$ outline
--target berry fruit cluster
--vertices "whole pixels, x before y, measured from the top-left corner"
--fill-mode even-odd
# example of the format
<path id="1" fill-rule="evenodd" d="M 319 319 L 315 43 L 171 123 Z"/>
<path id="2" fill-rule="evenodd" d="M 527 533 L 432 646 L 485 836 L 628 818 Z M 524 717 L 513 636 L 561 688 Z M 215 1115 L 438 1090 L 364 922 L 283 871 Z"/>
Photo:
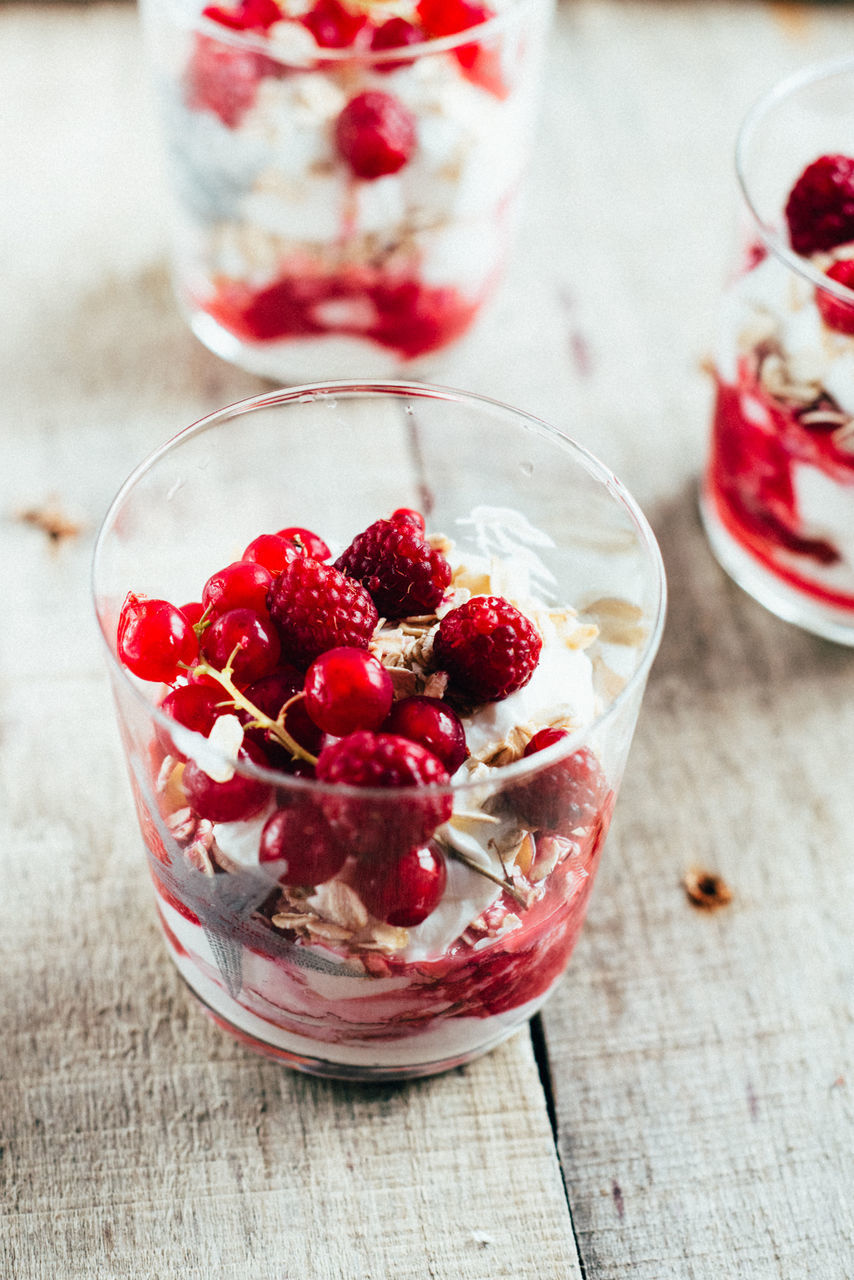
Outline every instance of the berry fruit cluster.
<path id="1" fill-rule="evenodd" d="M 134 676 L 166 687 L 158 708 L 177 728 L 160 721 L 157 732 L 158 768 L 170 761 L 179 793 L 194 817 L 213 825 L 263 819 L 257 861 L 274 865 L 280 885 L 314 888 L 336 877 L 346 877 L 374 918 L 398 927 L 416 926 L 436 908 L 446 887 L 446 851 L 434 835 L 453 815 L 452 779 L 469 755 L 461 712 L 508 697 L 531 681 L 543 643 L 533 622 L 502 596 L 473 596 L 458 604 L 452 598 L 452 570 L 438 540 L 429 540 L 420 513 L 401 508 L 360 532 L 334 561 L 326 541 L 309 529 L 290 527 L 254 538 L 239 560 L 210 575 L 197 601 L 181 606 L 129 592 L 120 613 L 117 641 L 119 659 Z M 595 756 L 582 749 L 508 792 L 518 820 L 559 833 L 590 822 L 603 795 L 603 782 Z M 402 691 L 396 696 L 395 672 L 370 649 L 380 629 L 404 620 L 431 623 L 434 644 L 426 660 L 444 697 Z M 531 738 L 526 755 L 556 744 L 563 731 L 547 729 Z M 204 736 L 225 755 L 222 764 L 211 764 L 210 748 L 195 751 L 186 731 Z M 317 786 L 277 787 L 271 770 L 317 782 Z"/>

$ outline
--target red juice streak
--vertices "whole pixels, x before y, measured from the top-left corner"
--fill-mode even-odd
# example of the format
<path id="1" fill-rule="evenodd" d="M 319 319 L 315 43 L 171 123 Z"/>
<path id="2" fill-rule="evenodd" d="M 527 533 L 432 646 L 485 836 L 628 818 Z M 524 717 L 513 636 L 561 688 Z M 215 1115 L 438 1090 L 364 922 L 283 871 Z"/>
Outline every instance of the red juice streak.
<path id="1" fill-rule="evenodd" d="M 363 268 L 333 276 L 297 274 L 285 275 L 271 285 L 255 292 L 244 284 L 228 281 L 222 282 L 214 299 L 202 305 L 210 315 L 239 339 L 255 342 L 336 334 L 364 338 L 395 351 L 407 359 L 426 354 L 457 339 L 470 327 L 483 299 L 464 299 L 454 288 L 426 286 L 416 278 L 383 278 L 377 273 Z M 341 306 L 342 320 L 324 320 L 323 307 L 329 304 Z M 347 307 L 353 307 L 354 321 L 346 321 Z"/>
<path id="2" fill-rule="evenodd" d="M 707 482 L 717 514 L 732 537 L 770 571 L 799 590 L 826 603 L 847 608 L 854 608 L 854 594 L 833 591 L 808 576 L 811 566 L 830 566 L 842 559 L 837 548 L 827 539 L 811 537 L 803 531 L 797 505 L 792 469 L 798 463 L 816 467 L 838 484 L 851 487 L 854 504 L 854 458 L 838 449 L 830 431 L 805 428 L 795 410 L 768 396 L 757 382 L 746 360 L 739 369 L 740 383 L 736 387 L 718 383 Z M 791 555 L 803 558 L 800 571 L 791 564 Z M 751 413 L 744 411 L 747 396 L 753 403 Z"/>

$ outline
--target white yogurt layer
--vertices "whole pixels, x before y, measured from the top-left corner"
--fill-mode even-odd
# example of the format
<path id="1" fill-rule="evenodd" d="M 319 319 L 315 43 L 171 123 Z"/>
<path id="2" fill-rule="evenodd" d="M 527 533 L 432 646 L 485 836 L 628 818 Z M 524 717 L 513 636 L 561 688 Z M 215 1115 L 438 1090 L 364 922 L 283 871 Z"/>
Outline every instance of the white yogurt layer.
<path id="1" fill-rule="evenodd" d="M 779 345 L 783 359 L 793 378 L 799 382 L 814 383 L 828 391 L 846 413 L 854 414 L 854 338 L 830 328 L 825 324 L 815 300 L 815 289 L 811 283 L 783 264 L 769 253 L 756 267 L 739 278 L 725 294 L 721 309 L 717 358 L 719 375 L 724 383 L 735 385 L 738 379 L 738 359 L 752 350 L 759 339 L 771 340 Z"/>
<path id="2" fill-rule="evenodd" d="M 794 462 L 791 469 L 796 505 L 805 536 L 829 541 L 840 552 L 841 560 L 829 565 L 814 565 L 810 574 L 828 590 L 854 594 L 854 478 L 851 485 L 843 485 L 818 468 L 801 463 Z"/>
<path id="3" fill-rule="evenodd" d="M 162 900 L 157 901 L 167 925 L 185 951 L 176 950 L 166 938 L 175 964 L 189 986 L 212 1010 L 249 1035 L 286 1052 L 344 1066 L 412 1067 L 453 1060 L 494 1047 L 532 1016 L 548 997 L 549 991 L 511 1011 L 483 1018 L 467 1017 L 442 1018 L 416 1034 L 395 1038 L 358 1042 L 359 1001 L 366 996 L 375 1001 L 387 995 L 387 1009 L 376 1016 L 391 1019 L 407 1008 L 408 978 L 382 979 L 335 975 L 273 961 L 242 948 L 243 985 L 250 993 L 241 997 L 264 1009 L 266 991 L 299 1012 L 301 987 L 306 983 L 336 1007 L 337 1016 L 347 1019 L 347 1005 L 352 1005 L 350 1043 L 333 1043 L 283 1030 L 274 1023 L 282 1005 L 270 1000 L 266 1017 L 251 1011 L 228 993 L 226 981 L 203 927 L 192 924 Z M 322 955 L 324 948 L 310 948 Z"/>

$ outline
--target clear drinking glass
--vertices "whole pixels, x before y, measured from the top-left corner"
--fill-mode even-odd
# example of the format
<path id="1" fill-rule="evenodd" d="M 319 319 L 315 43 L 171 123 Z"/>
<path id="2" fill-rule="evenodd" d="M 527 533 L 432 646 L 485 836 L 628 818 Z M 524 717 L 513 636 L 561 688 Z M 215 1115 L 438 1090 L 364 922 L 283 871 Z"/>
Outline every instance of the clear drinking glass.
<path id="1" fill-rule="evenodd" d="M 739 132 L 735 166 L 741 195 L 736 267 L 721 307 L 716 363 L 717 392 L 700 509 L 711 545 L 721 564 L 742 587 L 778 616 L 838 642 L 854 644 L 854 269 L 848 265 L 854 254 L 854 60 L 850 59 L 805 70 L 778 85 L 752 108 Z"/>
<path id="2" fill-rule="evenodd" d="M 94 592 L 132 785 L 166 946 L 186 983 L 215 1021 L 250 1046 L 309 1073 L 350 1078 L 392 1078 L 429 1074 L 466 1061 L 499 1043 L 538 1009 L 565 969 L 583 921 L 648 674 L 663 627 L 665 588 L 661 557 L 648 523 L 614 475 L 559 430 L 496 401 L 422 384 L 338 383 L 278 391 L 233 405 L 184 430 L 138 467 L 123 486 L 106 516 L 94 554 Z M 187 770 L 236 770 L 218 735 L 179 727 L 158 707 L 166 689 L 131 675 L 117 656 L 117 624 L 127 591 L 176 602 L 199 600 L 204 583 L 260 534 L 298 525 L 322 536 L 336 555 L 361 530 L 402 507 L 420 510 L 454 568 L 455 607 L 469 595 L 500 595 L 523 607 L 545 638 L 535 673 L 519 691 L 481 706 L 445 687 L 430 656 L 435 616 L 380 625 L 383 660 L 393 665 L 395 644 L 418 656 L 394 683 L 398 700 L 419 690 L 425 676 L 465 725 L 469 759 L 448 778 L 402 787 L 344 785 L 299 773 L 271 747 L 267 764 L 239 762 L 235 774 L 256 784 L 257 812 L 240 820 L 208 820 L 194 811 Z M 409 858 L 415 844 L 443 868 L 440 901 L 421 923 L 403 927 L 378 906 L 401 851 Z M 302 858 L 315 855 L 318 826 L 334 832 L 340 866 L 319 885 L 300 885 Z M 287 868 L 259 857 L 261 834 L 272 817 L 291 831 Z M 557 742 L 523 755 L 532 734 L 548 724 L 567 731 Z"/>
<path id="3" fill-rule="evenodd" d="M 174 278 L 178 301 L 197 337 L 220 356 L 281 384 L 333 377 L 425 376 L 440 355 L 467 333 L 502 275 L 526 164 L 551 0 L 506 0 L 495 5 L 427 0 L 408 6 L 363 5 L 350 0 L 315 0 L 314 6 L 251 0 L 206 7 L 184 0 L 142 0 L 141 7 L 174 193 Z M 462 33 L 423 38 L 449 24 L 469 22 Z M 385 47 L 415 32 L 419 42 Z M 281 9 L 300 15 L 282 20 Z"/>

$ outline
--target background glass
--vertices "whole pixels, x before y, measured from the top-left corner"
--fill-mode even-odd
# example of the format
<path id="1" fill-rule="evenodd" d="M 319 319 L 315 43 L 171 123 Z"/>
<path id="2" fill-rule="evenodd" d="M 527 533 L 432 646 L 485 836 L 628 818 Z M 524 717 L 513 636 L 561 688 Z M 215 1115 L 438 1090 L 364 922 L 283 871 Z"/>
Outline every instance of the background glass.
<path id="1" fill-rule="evenodd" d="M 848 60 L 806 70 L 782 83 L 756 104 L 744 122 L 737 143 L 736 164 L 741 196 L 735 269 L 721 307 L 716 368 L 717 388 L 709 454 L 700 507 L 712 549 L 725 569 L 746 590 L 778 616 L 834 640 L 854 644 L 854 322 L 854 309 L 843 324 L 826 322 L 827 308 L 854 308 L 854 292 L 823 273 L 833 258 L 852 256 L 852 246 L 836 246 L 831 254 L 802 257 L 791 250 L 784 214 L 789 192 L 805 168 L 821 156 L 854 154 L 854 61 Z"/>
<path id="2" fill-rule="evenodd" d="M 320 48 L 303 24 L 278 22 L 267 33 L 233 30 L 177 0 L 143 0 L 142 10 L 175 199 L 174 274 L 178 301 L 195 333 L 212 351 L 249 370 L 285 384 L 332 377 L 421 376 L 468 331 L 500 279 L 511 239 L 530 139 L 551 0 L 514 0 L 497 16 L 466 32 L 389 51 L 364 48 L 365 27 L 358 48 Z M 402 168 L 371 174 L 357 173 L 338 145 L 339 123 L 365 93 L 380 97 L 414 129 L 413 140 L 401 142 Z"/>

